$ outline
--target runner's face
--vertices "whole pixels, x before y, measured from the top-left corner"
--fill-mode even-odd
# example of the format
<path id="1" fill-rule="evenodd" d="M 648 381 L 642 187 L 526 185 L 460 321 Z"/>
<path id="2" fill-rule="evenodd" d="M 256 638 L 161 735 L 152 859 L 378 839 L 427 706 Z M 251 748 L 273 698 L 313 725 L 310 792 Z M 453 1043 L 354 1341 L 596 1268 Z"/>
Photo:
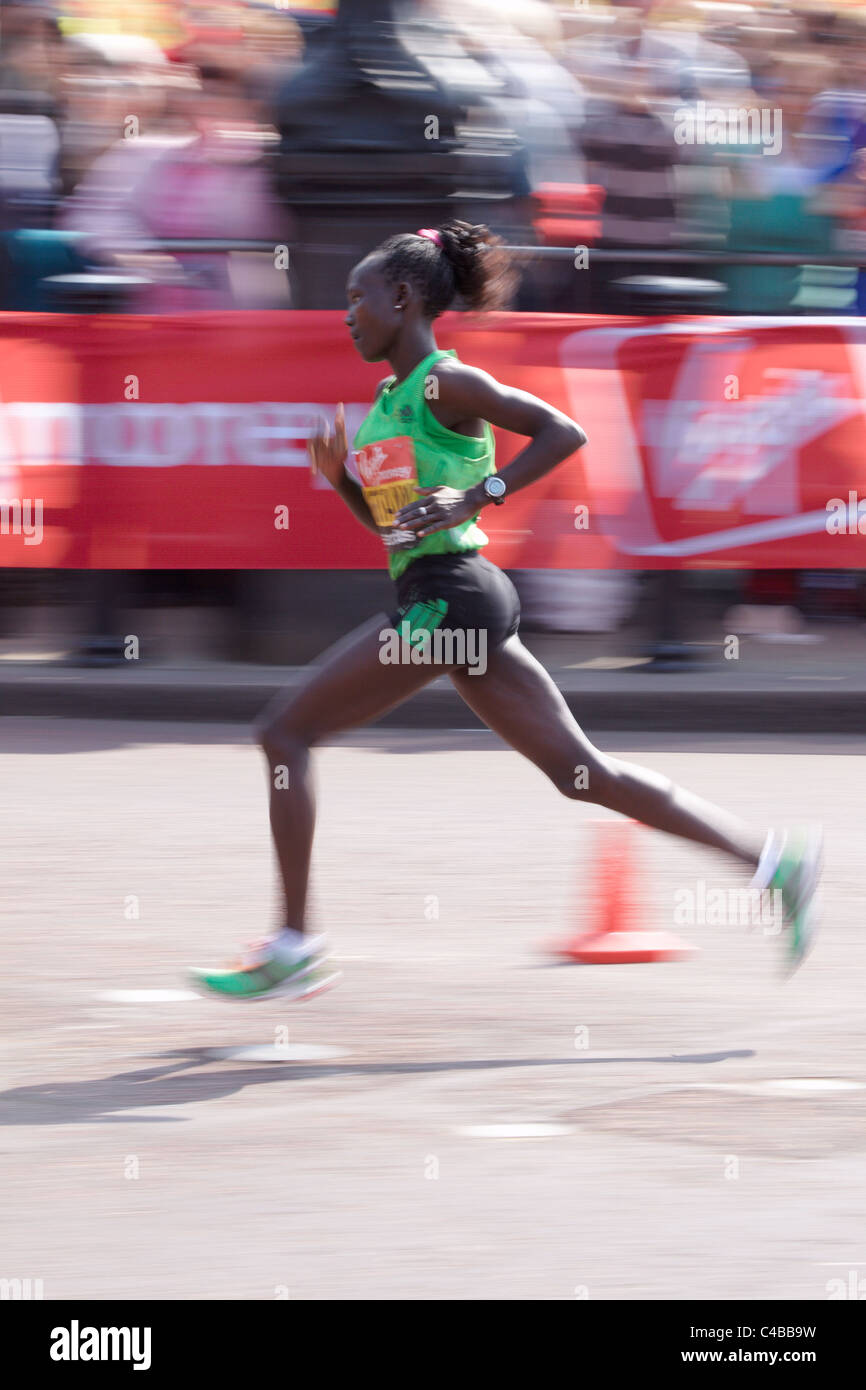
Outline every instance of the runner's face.
<path id="1" fill-rule="evenodd" d="M 398 297 L 393 288 L 387 286 L 373 259 L 368 258 L 357 265 L 350 273 L 346 288 L 348 306 L 345 321 L 358 351 L 366 362 L 379 362 L 387 357 L 403 321 L 402 311 L 394 306 Z"/>

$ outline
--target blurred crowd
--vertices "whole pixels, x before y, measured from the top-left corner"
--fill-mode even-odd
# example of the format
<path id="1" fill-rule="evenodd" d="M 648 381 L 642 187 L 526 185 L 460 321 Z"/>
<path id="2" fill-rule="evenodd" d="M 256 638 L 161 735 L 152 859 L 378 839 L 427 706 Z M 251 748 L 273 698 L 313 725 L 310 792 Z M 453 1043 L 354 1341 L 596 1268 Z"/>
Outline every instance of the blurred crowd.
<path id="1" fill-rule="evenodd" d="M 585 256 L 564 254 L 530 275 L 517 307 L 612 311 L 661 298 L 732 313 L 862 313 L 866 308 L 863 276 L 856 266 L 828 266 L 825 258 L 866 252 L 866 12 L 845 4 L 717 3 L 713 0 L 632 0 L 626 5 L 588 0 L 394 0 L 393 16 L 412 61 L 461 93 L 518 138 L 512 197 L 524 210 L 519 240 L 542 247 L 586 248 Z M 273 245 L 294 245 L 302 234 L 288 185 L 275 179 L 280 95 L 314 53 L 327 57 L 335 23 L 333 10 L 282 3 L 184 3 L 179 0 L 0 0 L 0 308 L 59 308 L 71 277 L 98 267 L 126 282 L 123 306 L 155 312 L 220 307 L 292 307 L 291 276 L 274 272 Z M 179 238 L 229 243 L 213 251 L 164 249 L 162 242 Z M 757 266 L 735 262 L 744 252 L 770 258 Z M 333 113 L 351 135 L 351 110 Z M 260 253 L 228 247 L 261 242 Z"/>

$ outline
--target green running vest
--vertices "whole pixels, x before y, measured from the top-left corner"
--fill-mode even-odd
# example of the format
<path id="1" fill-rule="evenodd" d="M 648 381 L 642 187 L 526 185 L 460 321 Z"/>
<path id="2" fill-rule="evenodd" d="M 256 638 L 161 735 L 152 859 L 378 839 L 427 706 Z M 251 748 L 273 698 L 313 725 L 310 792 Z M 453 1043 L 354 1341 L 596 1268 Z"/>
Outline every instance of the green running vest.
<path id="1" fill-rule="evenodd" d="M 396 580 L 419 555 L 455 553 L 482 548 L 489 539 L 477 524 L 477 516 L 412 543 L 413 533 L 394 527 L 394 512 L 417 498 L 419 488 L 443 485 L 466 491 L 495 471 L 493 429 L 485 420 L 483 437 L 471 438 L 443 426 L 433 416 L 425 395 L 425 379 L 430 366 L 445 356 L 458 357 L 455 349 L 436 349 L 418 363 L 400 384 L 392 374 L 356 433 L 352 446 L 365 500 L 381 532 L 387 553 L 389 574 Z"/>

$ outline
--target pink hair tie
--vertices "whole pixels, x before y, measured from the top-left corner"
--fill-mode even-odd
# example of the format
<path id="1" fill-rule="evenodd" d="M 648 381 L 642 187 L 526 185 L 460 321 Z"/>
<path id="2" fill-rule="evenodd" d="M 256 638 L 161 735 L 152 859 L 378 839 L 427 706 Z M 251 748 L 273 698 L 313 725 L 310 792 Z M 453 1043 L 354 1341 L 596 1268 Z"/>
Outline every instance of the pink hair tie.
<path id="1" fill-rule="evenodd" d="M 430 228 L 422 228 L 417 231 L 416 235 L 430 239 L 441 248 L 442 244 L 441 236 L 438 230 Z"/>

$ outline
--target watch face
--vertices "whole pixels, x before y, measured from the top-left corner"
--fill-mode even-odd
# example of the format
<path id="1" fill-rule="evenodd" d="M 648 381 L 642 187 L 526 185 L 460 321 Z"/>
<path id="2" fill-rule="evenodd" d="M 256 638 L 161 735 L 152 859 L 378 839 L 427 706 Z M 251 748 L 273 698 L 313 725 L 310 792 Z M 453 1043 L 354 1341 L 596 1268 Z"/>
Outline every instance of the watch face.
<path id="1" fill-rule="evenodd" d="M 500 497 L 504 496 L 506 489 L 504 481 L 500 478 L 493 476 L 485 479 L 484 487 L 490 497 Z"/>

